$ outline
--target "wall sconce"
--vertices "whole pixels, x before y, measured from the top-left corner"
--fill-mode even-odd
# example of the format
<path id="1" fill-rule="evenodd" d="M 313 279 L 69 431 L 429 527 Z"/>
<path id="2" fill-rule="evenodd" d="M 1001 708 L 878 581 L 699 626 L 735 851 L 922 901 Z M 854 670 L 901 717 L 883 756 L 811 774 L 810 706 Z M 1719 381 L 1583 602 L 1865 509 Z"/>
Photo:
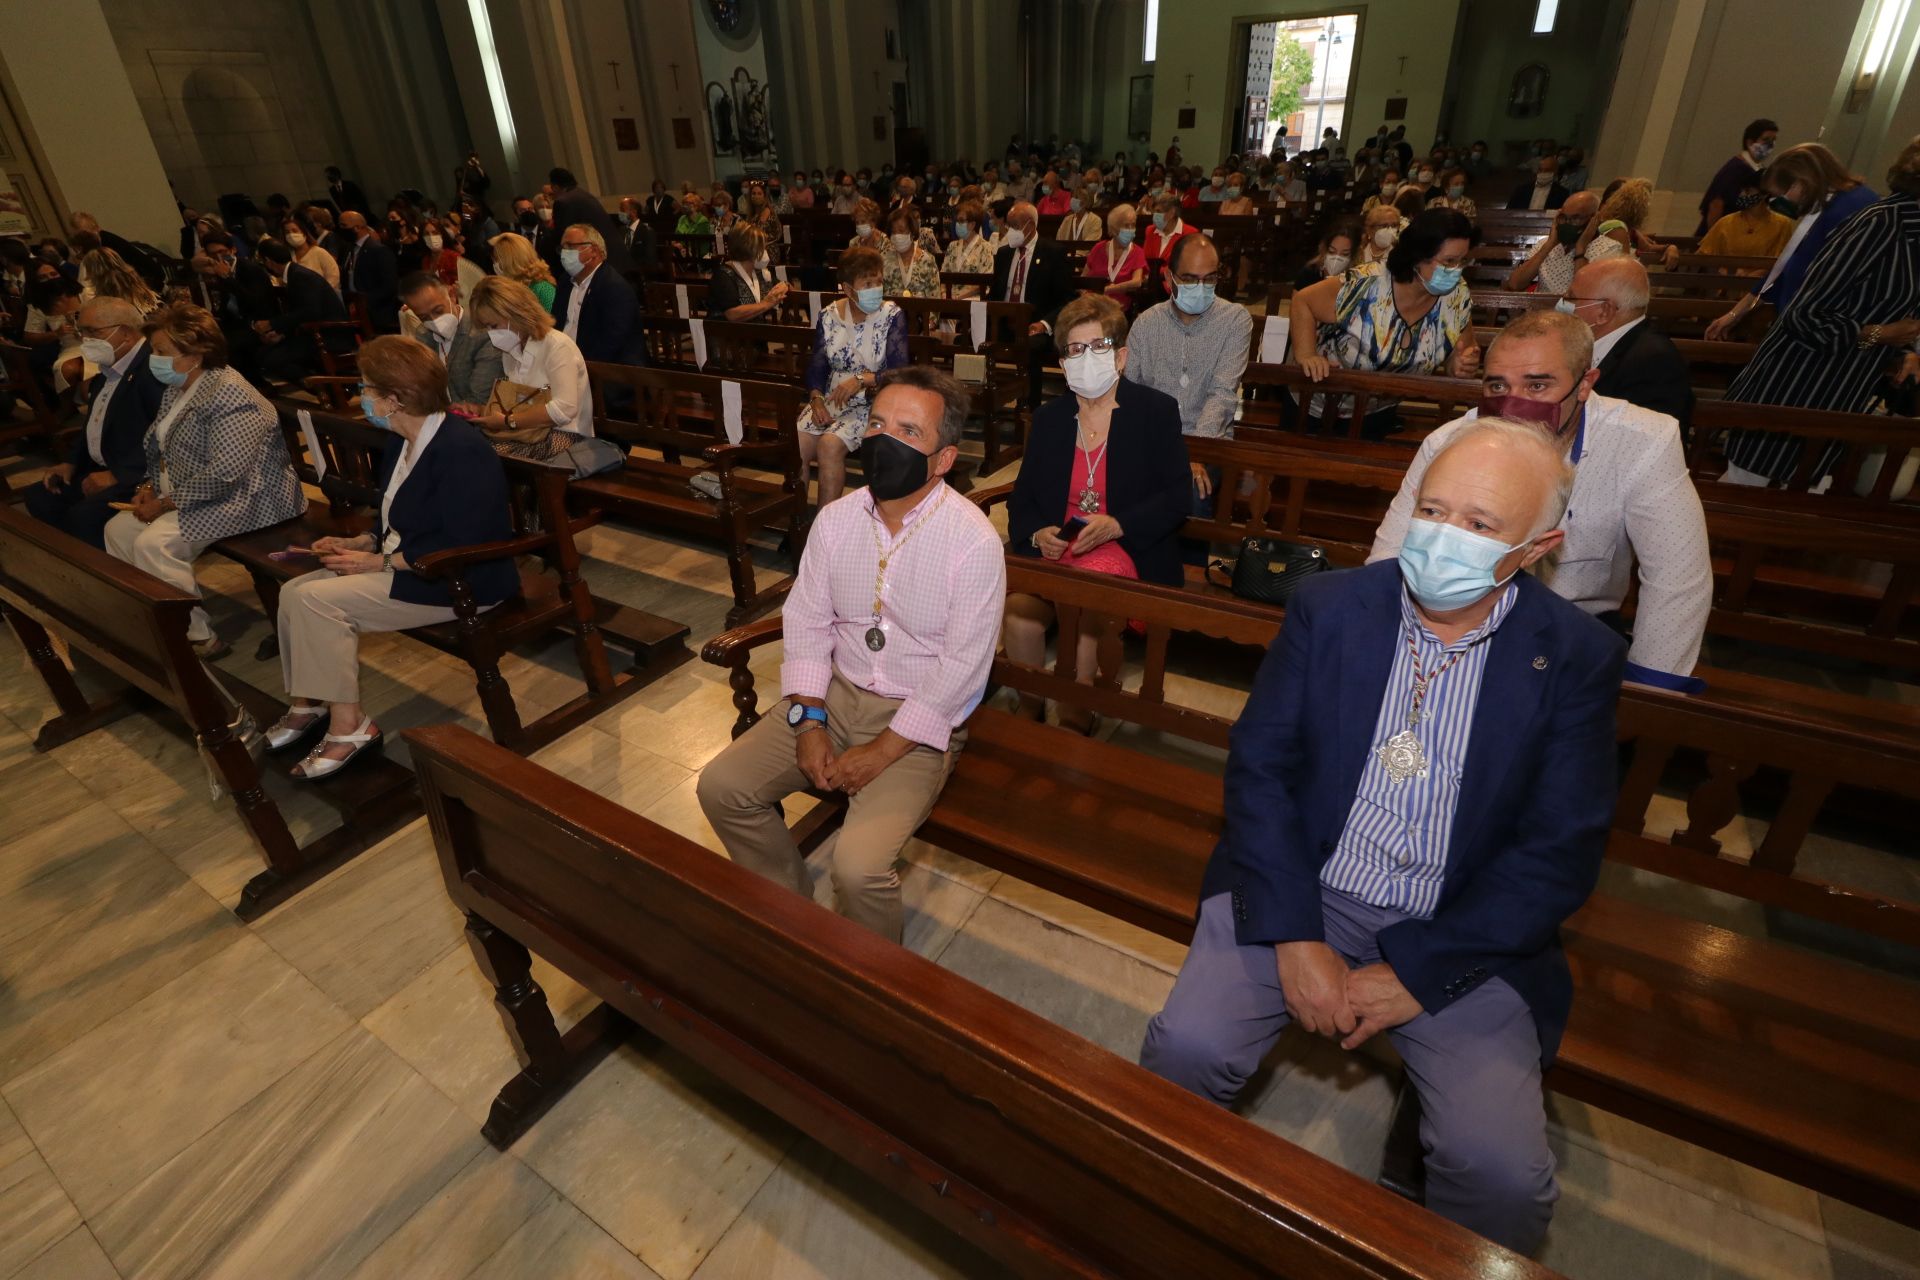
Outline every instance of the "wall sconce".
<path id="1" fill-rule="evenodd" d="M 1911 0 L 1879 0 L 1865 50 L 1847 97 L 1844 109 L 1846 113 L 1853 114 L 1861 112 L 1886 69 L 1905 18 Z"/>

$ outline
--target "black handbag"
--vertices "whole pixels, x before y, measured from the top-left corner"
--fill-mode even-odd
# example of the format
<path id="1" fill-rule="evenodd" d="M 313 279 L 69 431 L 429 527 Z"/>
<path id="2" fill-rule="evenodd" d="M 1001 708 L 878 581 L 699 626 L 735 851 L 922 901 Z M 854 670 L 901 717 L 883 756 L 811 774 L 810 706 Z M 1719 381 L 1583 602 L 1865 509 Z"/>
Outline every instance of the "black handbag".
<path id="1" fill-rule="evenodd" d="M 1285 605 L 1301 583 L 1311 576 L 1334 569 L 1323 548 L 1273 538 L 1247 537 L 1241 544 L 1239 555 L 1232 565 L 1229 589 L 1236 597 L 1265 604 Z M 1209 570 L 1224 570 L 1228 567 L 1224 561 L 1215 560 Z"/>

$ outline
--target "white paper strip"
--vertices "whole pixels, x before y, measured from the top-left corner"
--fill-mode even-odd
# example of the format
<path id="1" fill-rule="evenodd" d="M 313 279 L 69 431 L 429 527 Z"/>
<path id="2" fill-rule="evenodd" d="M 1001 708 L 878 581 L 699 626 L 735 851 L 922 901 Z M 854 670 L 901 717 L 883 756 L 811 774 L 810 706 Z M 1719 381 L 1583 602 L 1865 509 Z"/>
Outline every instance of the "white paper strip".
<path id="1" fill-rule="evenodd" d="M 744 434 L 742 408 L 742 388 L 739 382 L 726 379 L 721 386 L 721 403 L 724 429 L 729 443 L 737 445 L 742 442 Z"/>
<path id="2" fill-rule="evenodd" d="M 310 411 L 304 409 L 297 411 L 297 418 L 316 472 L 317 478 L 323 480 L 327 471 L 327 462 L 319 442 Z"/>
<path id="3" fill-rule="evenodd" d="M 970 324 L 972 341 L 976 351 L 983 350 L 987 337 L 987 303 L 983 300 L 972 300 L 970 304 Z"/>
<path id="4" fill-rule="evenodd" d="M 791 245 L 791 227 L 784 224 L 781 227 L 781 240 L 783 244 Z"/>
<path id="5" fill-rule="evenodd" d="M 817 325 L 822 305 L 822 295 L 820 291 L 808 291 L 808 297 L 810 324 Z"/>
<path id="6" fill-rule="evenodd" d="M 1265 317 L 1262 336 L 1261 357 L 1263 363 L 1280 364 L 1287 362 L 1290 352 L 1289 343 L 1290 317 L 1270 315 Z"/>
<path id="7" fill-rule="evenodd" d="M 780 283 L 785 284 L 789 282 L 786 265 L 776 265 L 773 269 L 776 280 Z"/>
<path id="8" fill-rule="evenodd" d="M 693 354 L 697 369 L 704 369 L 708 354 L 706 336 L 704 330 L 704 318 L 690 318 L 689 323 Z"/>
<path id="9" fill-rule="evenodd" d="M 690 318 L 690 300 L 687 286 L 683 284 L 675 285 L 675 292 L 677 313 L 680 318 L 685 319 Z"/>

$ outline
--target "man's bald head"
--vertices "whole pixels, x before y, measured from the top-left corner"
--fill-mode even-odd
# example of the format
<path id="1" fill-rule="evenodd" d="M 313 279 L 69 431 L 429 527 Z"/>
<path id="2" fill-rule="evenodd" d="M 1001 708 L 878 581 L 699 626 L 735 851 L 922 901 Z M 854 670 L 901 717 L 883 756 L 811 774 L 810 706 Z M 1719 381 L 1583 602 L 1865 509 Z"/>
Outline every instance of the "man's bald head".
<path id="1" fill-rule="evenodd" d="M 341 229 L 351 235 L 358 237 L 366 230 L 368 224 L 364 216 L 354 210 L 347 210 L 342 213 L 339 219 L 338 224 Z"/>
<path id="2" fill-rule="evenodd" d="M 1596 193 L 1585 190 L 1568 195 L 1560 210 L 1561 218 L 1568 221 L 1578 220 L 1583 224 L 1590 219 L 1598 212 L 1600 205 L 1600 196 Z"/>
<path id="3" fill-rule="evenodd" d="M 1604 336 L 1645 315 L 1650 299 L 1650 280 L 1647 270 L 1636 257 L 1620 256 L 1584 265 L 1574 276 L 1568 294 L 1580 309 L 1577 313 L 1591 325 L 1596 338 Z"/>
<path id="4" fill-rule="evenodd" d="M 1011 206 L 1006 217 L 1006 224 L 1010 227 L 1019 227 L 1026 235 L 1029 241 L 1033 240 L 1037 228 L 1038 216 L 1037 207 L 1029 201 L 1018 201 Z"/>
<path id="5" fill-rule="evenodd" d="M 1530 423 L 1496 418 L 1475 420 L 1464 427 L 1438 453 L 1422 477 L 1414 517 L 1456 524 L 1467 531 L 1511 545 L 1532 542 L 1537 549 L 1549 536 L 1555 546 L 1561 537 L 1557 530 L 1569 500 L 1575 472 L 1554 441 Z"/>

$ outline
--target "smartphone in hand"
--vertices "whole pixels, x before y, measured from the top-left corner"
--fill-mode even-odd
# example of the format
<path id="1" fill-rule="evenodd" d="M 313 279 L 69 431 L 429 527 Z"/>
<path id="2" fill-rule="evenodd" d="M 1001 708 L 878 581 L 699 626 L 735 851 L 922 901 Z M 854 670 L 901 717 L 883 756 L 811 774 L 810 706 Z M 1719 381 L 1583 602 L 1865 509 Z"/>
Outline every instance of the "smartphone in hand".
<path id="1" fill-rule="evenodd" d="M 1087 526 L 1087 520 L 1081 517 L 1076 516 L 1060 527 L 1056 535 L 1060 540 L 1071 545 L 1084 530 Z"/>

